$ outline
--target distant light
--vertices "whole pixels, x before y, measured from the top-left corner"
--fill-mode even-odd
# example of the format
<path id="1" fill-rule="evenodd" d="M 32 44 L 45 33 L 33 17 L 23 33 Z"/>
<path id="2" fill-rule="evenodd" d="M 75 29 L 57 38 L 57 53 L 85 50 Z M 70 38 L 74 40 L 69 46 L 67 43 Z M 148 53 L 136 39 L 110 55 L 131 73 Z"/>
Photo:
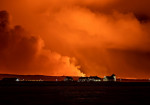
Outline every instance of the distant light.
<path id="1" fill-rule="evenodd" d="M 16 81 L 19 81 L 19 79 L 16 79 Z"/>

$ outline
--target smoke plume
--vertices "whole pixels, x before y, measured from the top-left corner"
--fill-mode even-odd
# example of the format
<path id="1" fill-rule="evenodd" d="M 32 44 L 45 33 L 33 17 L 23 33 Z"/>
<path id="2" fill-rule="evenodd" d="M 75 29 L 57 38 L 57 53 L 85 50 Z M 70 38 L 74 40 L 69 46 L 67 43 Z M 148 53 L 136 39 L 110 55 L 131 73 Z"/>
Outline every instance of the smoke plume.
<path id="1" fill-rule="evenodd" d="M 40 37 L 34 36 L 25 31 L 21 26 L 15 26 L 14 28 L 10 28 L 9 23 L 9 14 L 5 11 L 0 11 L 0 59 L 0 67 L 1 73 L 6 73 L 25 74 L 40 74 L 47 75 L 45 74 L 52 75 L 67 75 L 84 76 L 84 74 L 80 72 L 79 68 L 81 67 L 77 66 L 76 66 L 74 57 L 73 59 L 67 56 L 61 56 L 60 54 L 56 53 L 44 48 L 44 43 L 42 39 Z"/>
<path id="2" fill-rule="evenodd" d="M 4 16 L 1 16 L 1 21 L 0 42 L 0 51 L 1 55 L 0 66 L 2 71 L 8 73 L 42 74 L 53 75 L 83 75 L 81 72 L 85 73 L 88 76 L 92 75 L 96 75 L 100 76 L 109 75 L 113 73 L 120 77 L 133 78 L 149 78 L 150 74 L 150 46 L 149 48 L 150 40 L 150 15 L 149 8 L 150 1 L 146 0 L 84 0 L 22 0 L 16 0 L 12 1 L 6 0 L 0 0 L 0 10 L 7 10 L 11 15 L 10 17 L 11 25 L 9 25 L 8 20 L 8 14 Z M 20 24 L 22 27 L 17 26 L 13 28 L 9 28 L 15 25 L 17 25 Z M 28 33 L 22 28 L 23 26 L 29 33 Z M 36 34 L 33 37 L 30 33 Z"/>

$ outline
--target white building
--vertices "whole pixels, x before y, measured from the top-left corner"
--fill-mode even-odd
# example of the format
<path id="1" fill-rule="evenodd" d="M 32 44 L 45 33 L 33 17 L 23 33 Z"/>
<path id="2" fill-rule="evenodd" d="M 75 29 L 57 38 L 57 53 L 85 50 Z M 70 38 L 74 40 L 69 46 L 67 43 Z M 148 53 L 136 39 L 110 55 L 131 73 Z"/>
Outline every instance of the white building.
<path id="1" fill-rule="evenodd" d="M 117 75 L 113 74 L 110 76 L 104 76 L 103 81 L 116 81 L 116 76 Z"/>
<path id="2" fill-rule="evenodd" d="M 96 76 L 92 76 L 90 77 L 80 77 L 78 81 L 79 82 L 100 82 L 101 80 L 102 79 Z"/>

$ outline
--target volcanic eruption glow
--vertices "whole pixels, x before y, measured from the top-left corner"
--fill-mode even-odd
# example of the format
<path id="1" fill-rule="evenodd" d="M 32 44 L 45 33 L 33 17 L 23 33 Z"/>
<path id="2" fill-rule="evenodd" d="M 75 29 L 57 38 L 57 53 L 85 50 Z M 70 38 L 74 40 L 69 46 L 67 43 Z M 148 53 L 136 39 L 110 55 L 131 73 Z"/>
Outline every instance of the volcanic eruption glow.
<path id="1" fill-rule="evenodd" d="M 83 76 L 88 75 L 86 76 L 95 75 L 100 76 L 109 75 L 115 73 L 118 77 L 133 78 L 149 78 L 150 74 L 150 46 L 149 48 L 150 40 L 150 30 L 149 32 L 150 24 L 150 15 L 149 8 L 150 1 L 146 0 L 139 1 L 135 0 L 73 0 L 12 0 L 14 1 L 6 0 L 1 0 L 0 5 L 0 73 L 29 74 L 58 75 Z"/>

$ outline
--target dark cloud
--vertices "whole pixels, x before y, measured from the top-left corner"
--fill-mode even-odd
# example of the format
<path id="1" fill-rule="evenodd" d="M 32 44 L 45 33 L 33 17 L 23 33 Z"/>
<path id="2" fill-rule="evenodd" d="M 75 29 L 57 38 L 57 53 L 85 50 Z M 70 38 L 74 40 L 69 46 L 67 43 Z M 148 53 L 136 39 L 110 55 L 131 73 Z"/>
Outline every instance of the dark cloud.
<path id="1" fill-rule="evenodd" d="M 142 23 L 146 23 L 150 21 L 150 17 L 148 15 L 142 14 L 135 14 L 135 16 L 138 20 L 139 21 Z"/>

